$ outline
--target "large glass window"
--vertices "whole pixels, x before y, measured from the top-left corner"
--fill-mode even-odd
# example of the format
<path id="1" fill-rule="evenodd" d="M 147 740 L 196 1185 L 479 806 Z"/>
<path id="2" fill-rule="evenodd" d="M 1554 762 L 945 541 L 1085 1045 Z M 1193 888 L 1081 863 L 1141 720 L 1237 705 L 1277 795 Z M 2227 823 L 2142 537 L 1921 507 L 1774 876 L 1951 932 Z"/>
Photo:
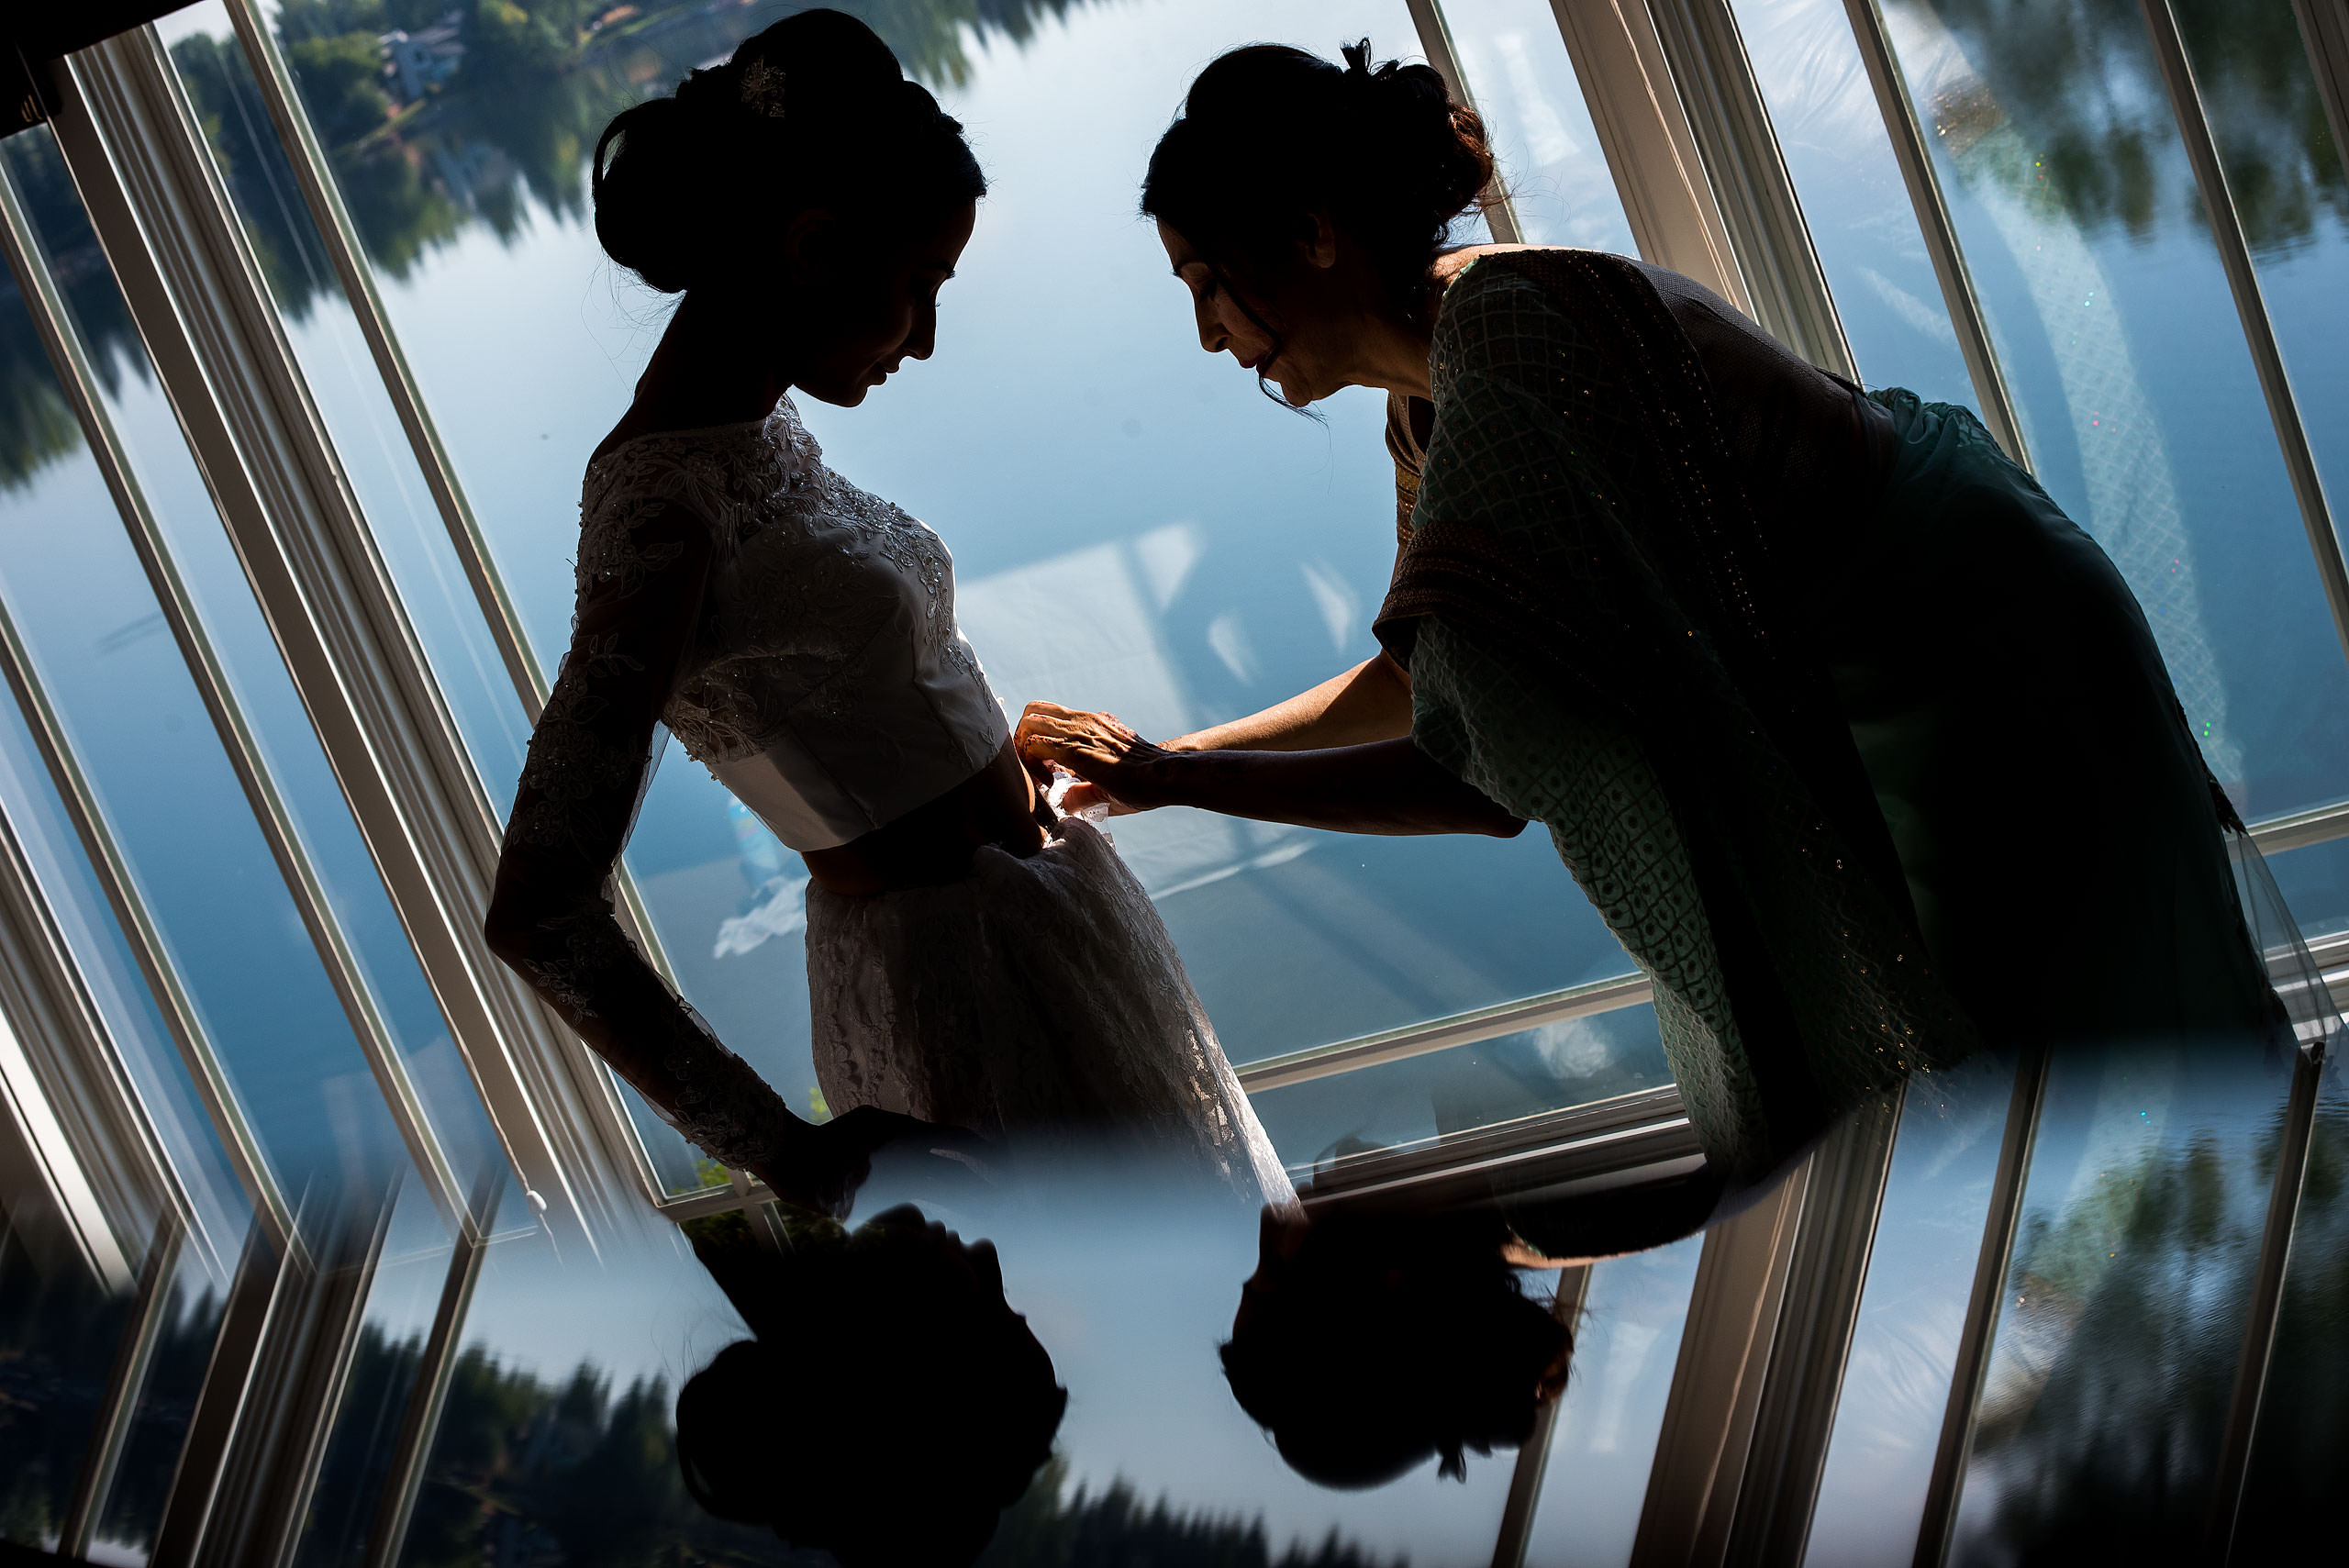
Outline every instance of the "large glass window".
<path id="1" fill-rule="evenodd" d="M 258 776 L 284 806 L 287 843 L 314 868 L 323 920 L 340 932 L 352 983 L 420 1100 L 431 1133 L 467 1173 L 497 1169 L 504 1158 L 178 428 L 178 420 L 137 339 L 121 328 L 127 316 L 46 130 L 34 129 L 1 145 L 52 275 L 85 280 L 66 308 L 84 355 L 104 366 L 99 394 L 176 581 L 177 606 L 161 602 L 94 462 L 65 464 L 27 496 L 0 546 L 0 603 L 91 793 L 91 809 L 115 838 L 192 1004 L 195 1028 L 208 1039 L 284 1193 L 332 1175 L 365 1144 L 389 1171 L 407 1160 L 357 1036 L 173 632 L 171 617 L 184 610 L 216 657 L 222 703 L 233 707 Z"/>
<path id="2" fill-rule="evenodd" d="M 2338 800 L 2349 785 L 2349 673 L 2309 559 L 2309 546 L 2140 11 L 2122 6 L 2034 6 L 1998 0 L 1897 0 L 1884 11 L 2007 373 L 2039 482 L 2110 554 L 2143 606 L 2210 767 L 2253 818 Z"/>
<path id="3" fill-rule="evenodd" d="M 1159 4 L 1009 9 L 967 28 L 950 10 L 876 8 L 869 18 L 969 129 L 994 186 L 946 304 L 938 354 L 855 412 L 802 404 L 834 467 L 930 522 L 956 553 L 962 620 L 1008 707 L 1036 697 L 1114 709 L 1148 733 L 1174 734 L 1253 710 L 1365 658 L 1392 557 L 1391 493 L 1375 395 L 1345 394 L 1313 421 L 1274 408 L 1230 362 L 1200 354 L 1184 297 L 1136 204 L 1140 171 L 1194 72 L 1219 50 L 1268 29 L 1248 6 Z M 373 265 L 384 301 L 543 666 L 566 645 L 578 476 L 664 326 L 669 304 L 608 266 L 588 224 L 586 154 L 610 114 L 730 48 L 786 8 L 668 6 L 608 18 L 561 50 L 491 48 L 476 19 L 387 74 L 355 84 L 338 62 L 373 21 L 327 6 L 282 8 L 274 24 Z M 1345 838 L 1169 811 L 1118 823 L 1118 845 L 1155 896 L 1235 1062 L 1353 1037 L 1622 972 L 1628 965 L 1542 840 L 1410 842 Z M 656 775 L 628 858 L 688 997 L 794 1101 L 812 1103 L 796 862 L 698 768 L 674 755 Z M 1464 50 L 1491 61 L 1489 106 L 1526 202 L 1555 239 L 1629 244 L 1555 30 L 1534 6 L 1497 32 L 1464 13 Z M 1409 10 L 1397 0 L 1329 0 L 1283 8 L 1273 32 L 1325 54 L 1365 33 L 1380 55 L 1418 53 Z M 1586 1048 L 1565 1072 L 1531 1051 L 1494 1086 L 1493 1052 L 1426 1065 L 1449 1095 L 1549 1107 L 1581 1096 L 1595 1060 Z M 1384 1131 L 1341 1110 L 1295 1120 L 1283 1152 L 1308 1161 L 1342 1139 L 1424 1135 L 1443 1119 L 1426 1105 Z"/>
<path id="4" fill-rule="evenodd" d="M 1903 386 L 1925 398 L 1973 406 L 1976 400 L 1943 299 L 1843 6 L 1831 0 L 1739 0 L 1733 8 L 1863 384 L 1871 387 Z"/>
<path id="5" fill-rule="evenodd" d="M 507 1192 L 487 1240 L 453 1235 L 383 1096 L 390 1068 L 414 1084 L 422 1118 L 408 1129 L 466 1181 L 504 1157 L 68 175 L 40 128 L 0 143 L 37 264 L 0 292 L 0 817 L 99 1040 L 29 1040 L 120 1070 L 117 1094 L 152 1130 L 191 1232 L 139 1297 L 108 1296 L 38 1245 L 44 1216 L 0 1189 L 0 1536 L 52 1545 L 97 1433 L 122 1449 L 110 1484 L 83 1498 L 94 1556 L 139 1561 L 165 1515 L 206 1384 L 302 1363 L 338 1382 L 293 1560 L 307 1568 L 380 1561 L 395 1476 L 422 1477 L 401 1561 L 636 1558 L 784 1562 L 771 1534 L 710 1518 L 677 1478 L 674 1393 L 719 1346 L 749 1330 L 688 1244 L 700 1237 L 608 1207 L 584 1223 L 597 1252 Z M 2274 1553 L 2339 1488 L 2343 1162 L 2349 1158 L 2337 1066 L 2323 1083 L 2289 1258 L 2264 1245 L 2289 1063 L 2161 1043 L 2059 1052 L 2028 1128 L 2008 1125 L 2013 1069 L 1989 1058 L 1908 1089 L 1864 1282 L 1822 1284 L 1818 1217 L 1839 1204 L 1794 1205 L 1764 1281 L 1751 1253 L 1698 1267 L 1722 1231 L 1594 1264 L 1545 1464 L 1471 1454 L 1466 1485 L 1421 1465 L 1365 1493 L 1313 1486 L 1275 1457 L 1223 1385 L 1215 1350 L 1264 1260 L 1257 1217 L 1179 1189 L 1141 1162 L 991 1169 L 937 1216 L 994 1243 L 1014 1309 L 1026 1313 L 1071 1393 L 1057 1448 L 1006 1520 L 994 1562 L 1041 1542 L 1179 1540 L 1186 1551 L 1334 1563 L 1487 1561 L 1618 1565 L 1638 1555 L 1661 1447 L 1675 1476 L 1715 1435 L 1675 1418 L 1682 1337 L 1738 1312 L 1845 1292 L 1820 1309 L 1854 1321 L 1840 1368 L 1753 1362 L 1739 1421 L 1838 1395 L 1820 1452 L 1807 1561 L 1908 1562 L 1932 1483 L 1956 1483 L 1954 1562 L 2028 1557 L 2050 1541 L 2199 1540 L 2230 1419 L 2253 1433 L 2238 1555 Z M 1324 52 L 1367 34 L 1378 56 L 1444 46 L 1487 118 L 1520 226 L 1535 243 L 1631 245 L 1556 21 L 1569 0 L 852 0 L 969 127 L 995 182 L 948 295 L 938 354 L 857 411 L 803 406 L 831 462 L 939 528 L 958 562 L 961 613 L 1000 695 L 1109 707 L 1154 735 L 1253 709 L 1364 658 L 1392 556 L 1379 399 L 1351 393 L 1302 419 L 1199 350 L 1184 294 L 1134 206 L 1154 137 L 1206 60 L 1267 33 Z M 306 384 L 487 795 L 509 799 L 533 692 L 564 646 L 584 455 L 620 415 L 670 307 L 604 262 L 589 221 L 586 158 L 613 113 L 724 55 L 791 6 L 781 0 L 209 0 L 160 28 Z M 1894 62 L 1923 123 L 2030 458 L 2144 602 L 2212 766 L 2254 819 L 2349 797 L 2343 661 L 2174 110 L 2126 0 L 1887 0 Z M 1685 1163 L 1614 1167 L 1673 1139 L 1668 1095 L 1636 1127 L 1540 1114 L 1668 1083 L 1653 1010 L 1538 831 L 1513 841 L 1357 839 L 1168 811 L 1115 823 L 1286 1157 L 1300 1168 L 1359 1152 L 1415 1150 L 1409 1184 L 1355 1194 L 1377 1203 L 1555 1173 L 1561 1193 L 1631 1187 Z M 1863 377 L 1968 403 L 1974 395 L 1929 252 L 1863 66 L 1868 6 L 1731 0 Z M 2281 6 L 2176 0 L 2267 309 L 2321 470 L 2349 473 L 2349 191 L 2296 27 Z M 796 1104 L 812 1088 L 796 862 L 699 768 L 660 769 L 629 857 L 657 945 L 695 1003 Z M 310 1241 L 330 1188 L 373 1205 L 370 1275 L 345 1343 L 284 1311 L 246 1346 L 222 1305 L 250 1231 Z M 258 18 L 348 209 L 367 286 L 309 206 L 309 153 L 271 117 L 275 68 L 231 22 Z M 141 507 L 109 492 L 111 446 L 78 425 L 30 308 L 53 273 L 88 388 Z M 2349 923 L 2349 840 L 2303 844 L 2277 867 L 2311 930 Z M 716 1210 L 729 1179 L 632 1101 L 661 1182 Z M 1986 1348 L 1964 1473 L 1934 1475 L 1961 1349 Z M 2263 1284 L 2281 1278 L 2274 1368 L 2252 1425 L 2235 1398 Z M 1811 1471 L 1754 1454 L 1743 1480 L 1804 1496 Z M 897 1167 L 861 1195 L 859 1216 L 928 1194 Z M 1995 1282 L 1976 1281 L 1985 1231 L 2020 1217 Z M 152 1357 L 111 1386 L 142 1302 Z M 759 1212 L 720 1218 L 756 1246 L 783 1240 Z"/>

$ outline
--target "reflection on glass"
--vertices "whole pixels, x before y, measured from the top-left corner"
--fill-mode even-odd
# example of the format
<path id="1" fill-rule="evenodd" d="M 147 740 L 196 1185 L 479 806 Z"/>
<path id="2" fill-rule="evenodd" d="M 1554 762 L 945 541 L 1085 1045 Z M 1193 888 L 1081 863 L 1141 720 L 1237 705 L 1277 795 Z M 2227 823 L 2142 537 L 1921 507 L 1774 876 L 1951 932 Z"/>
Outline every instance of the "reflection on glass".
<path id="1" fill-rule="evenodd" d="M 217 1273 L 191 1250 L 184 1249 L 176 1260 L 174 1275 L 167 1284 L 170 1299 L 144 1385 L 137 1394 L 123 1457 L 96 1528 L 92 1560 L 142 1562 L 161 1521 L 181 1452 L 225 1315 L 225 1294 L 237 1259 L 232 1255 Z"/>
<path id="2" fill-rule="evenodd" d="M 1013 708 L 1032 695 L 1116 710 L 1149 733 L 1177 733 L 1253 710 L 1366 657 L 1391 559 L 1391 490 L 1376 396 L 1348 395 L 1318 425 L 1268 406 L 1245 374 L 1199 353 L 1183 293 L 1134 205 L 1146 156 L 1198 66 L 1222 49 L 1273 33 L 1325 54 L 1366 33 L 1382 52 L 1411 54 L 1416 34 L 1401 0 L 1315 0 L 1277 13 L 1244 5 L 933 4 L 852 5 L 969 127 L 994 186 L 945 306 L 939 354 L 853 413 L 802 406 L 832 467 L 935 526 L 956 553 L 960 610 L 995 689 Z M 540 656 L 567 641 L 579 475 L 657 339 L 666 305 L 605 263 L 588 221 L 585 157 L 611 113 L 718 57 L 787 8 L 667 4 L 541 19 L 510 37 L 484 8 L 440 28 L 433 6 L 387 5 L 382 17 L 415 39 L 376 77 L 346 71 L 375 24 L 328 6 L 281 10 L 278 29 L 384 288 L 386 305 Z M 1351 839 L 1163 812 L 1118 823 L 1118 844 L 1156 898 L 1233 1059 L 1241 1062 L 1621 972 L 1629 965 L 1538 838 L 1470 845 Z M 700 769 L 672 761 L 653 780 L 628 857 L 684 991 L 718 1032 L 796 1105 L 818 1106 L 807 1039 L 801 871 Z M 1573 99 L 1547 87 L 1565 130 L 1582 136 Z"/>
<path id="3" fill-rule="evenodd" d="M 2310 939 L 2338 935 L 2349 927 L 2349 840 L 2336 840 L 2269 856 L 2268 862 L 2295 920 Z"/>
<path id="4" fill-rule="evenodd" d="M 2338 1507 L 2349 1446 L 2349 1077 L 2336 1054 L 2321 1085 L 2281 1308 L 2238 1521 L 2234 1562 L 2287 1562 L 2306 1539 L 2307 1525 Z M 2272 1139 L 2262 1156 L 2272 1159 Z"/>
<path id="5" fill-rule="evenodd" d="M 1939 1440 L 1959 1338 L 1973 1285 L 2012 1084 L 2012 1065 L 1984 1057 L 1949 1073 L 1912 1077 L 1907 1091 L 1804 1559 L 1807 1568 L 1853 1568 L 1909 1560 Z"/>
<path id="6" fill-rule="evenodd" d="M 1834 0 L 1737 0 L 1732 8 L 1863 383 L 1871 387 L 1905 386 L 1926 399 L 1976 406 L 1976 396 L 1844 8 Z"/>
<path id="7" fill-rule="evenodd" d="M 129 540 L 93 463 L 83 462 L 38 479 L 0 541 L 0 593 L 181 967 L 181 973 L 287 1191 L 351 1158 L 405 1164 L 381 1097 Z M 493 1132 L 162 393 L 136 339 L 107 340 L 83 328 L 85 353 L 109 352 L 100 394 L 266 768 L 320 879 L 328 905 L 461 1179 L 504 1163 Z M 29 195 L 32 220 L 54 273 L 106 275 L 95 237 L 59 174 L 55 144 L 45 128 L 9 139 L 5 155 Z"/>
<path id="8" fill-rule="evenodd" d="M 2065 1051 L 2053 1061 L 1954 1523 L 1953 1563 L 2007 1562 L 2090 1540 L 2121 1555 L 2158 1555 L 2203 1529 L 2219 1434 L 2233 1381 L 2269 1192 L 2273 1143 L 2289 1076 L 2288 1062 L 2264 1062 L 2256 1047 L 2206 1051 L 2160 1045 Z"/>
<path id="9" fill-rule="evenodd" d="M 453 1251 L 452 1240 L 420 1182 L 405 1182 L 395 1199 L 348 1363 L 342 1393 L 327 1439 L 294 1562 L 295 1568 L 357 1568 L 364 1562 L 422 1357 Z"/>
<path id="10" fill-rule="evenodd" d="M 1446 0 L 1442 7 L 1469 90 L 1483 118 L 1527 244 L 1568 245 L 1636 255 L 1636 249 L 1555 18 L 1541 0 Z"/>
<path id="11" fill-rule="evenodd" d="M 1292 1086 L 1262 1092 L 1253 1097 L 1260 1118 L 1299 1179 L 1323 1161 L 1377 1150 L 1401 1148 L 1556 1108 L 1663 1086 L 1671 1082 L 1653 1007 L 1643 1005 L 1556 1023 Z"/>
<path id="12" fill-rule="evenodd" d="M 99 1411 L 117 1339 L 129 1318 L 129 1297 L 106 1293 L 71 1245 L 62 1220 L 36 1192 L 9 1191 L 0 1216 L 0 1398 L 6 1401 L 0 1418 L 0 1540 L 39 1551 L 52 1545 L 62 1523 Z"/>
<path id="13" fill-rule="evenodd" d="M 280 313 L 284 332 L 482 781 L 502 813 L 518 774 L 529 731 L 521 706 L 329 260 L 220 0 L 206 1 L 169 16 L 161 25 L 176 65 Z M 295 6 L 279 11 L 278 33 L 291 53 L 332 80 L 340 97 L 320 107 L 322 131 L 329 136 L 381 127 L 383 90 L 362 67 L 378 48 L 372 6 Z M 318 35 L 340 14 L 352 29 Z"/>
<path id="14" fill-rule="evenodd" d="M 169 1166 L 188 1198 L 197 1247 L 214 1257 L 233 1256 L 250 1218 L 250 1203 L 231 1169 L 179 1053 L 18 709 L 9 703 L 0 706 L 0 810 L 50 908 L 85 990 Z"/>
<path id="15" fill-rule="evenodd" d="M 1986 0 L 1894 0 L 1887 23 L 1921 117 L 2017 403 L 2039 482 L 2110 553 L 2143 605 L 2187 712 L 2214 772 L 2253 818 L 2340 798 L 2349 776 L 2349 676 L 2308 559 L 2305 537 L 2140 14 L 2127 6 L 2032 7 Z M 2309 302 L 2312 330 L 2325 331 L 2349 306 L 2338 290 Z"/>
<path id="16" fill-rule="evenodd" d="M 812 1214 L 782 1215 L 782 1231 L 738 1213 L 685 1223 L 695 1253 L 750 1329 L 685 1381 L 676 1402 L 674 1442 L 687 1491 L 705 1512 L 725 1520 L 767 1526 L 792 1546 L 830 1552 L 845 1568 L 971 1561 L 996 1533 L 999 1512 L 1020 1499 L 1049 1459 L 1069 1395 L 1031 1329 L 1007 1301 L 993 1244 L 964 1240 L 910 1204 L 894 1207 L 851 1229 Z"/>
<path id="17" fill-rule="evenodd" d="M 1630 1561 L 1675 1370 L 1704 1238 L 1701 1233 L 1651 1251 L 1598 1262 L 1595 1267 L 1575 1339 L 1568 1387 L 1556 1417 L 1524 1562 L 1548 1568 L 1620 1568 Z"/>
<path id="18" fill-rule="evenodd" d="M 2343 306 L 2340 284 L 2349 262 L 2349 153 L 2335 145 L 2293 8 L 2249 0 L 2173 0 L 2176 16 L 2290 381 L 2303 427 L 2327 488 L 2337 528 L 2349 501 L 2349 309 Z"/>
<path id="19" fill-rule="evenodd" d="M 1230 1395 L 1217 1357 L 1258 1255 L 1258 1216 L 1246 1207 L 1124 1159 L 1062 1169 L 1057 1179 L 962 1186 L 949 1195 L 922 1191 L 920 1173 L 885 1168 L 859 1196 L 852 1227 L 917 1198 L 927 1218 L 993 1251 L 1005 1298 L 1046 1352 L 1068 1399 L 1051 1459 L 1001 1519 L 982 1563 L 1006 1568 L 1068 1562 L 1071 1540 L 1093 1543 L 1105 1562 L 1315 1562 L 1339 1568 L 1390 1563 L 1479 1565 L 1490 1559 L 1514 1455 L 1469 1456 L 1466 1484 L 1439 1479 L 1432 1458 L 1392 1484 L 1364 1492 L 1316 1487 L 1285 1465 Z M 692 1505 L 679 1475 L 674 1413 L 681 1385 L 747 1337 L 748 1326 L 708 1268 L 669 1234 L 616 1242 L 601 1262 L 559 1262 L 538 1238 L 496 1243 L 487 1256 L 404 1562 L 413 1565 L 466 1562 L 499 1541 L 546 1541 L 599 1562 L 651 1562 L 653 1542 L 675 1542 L 713 1562 L 795 1562 L 772 1532 L 717 1518 Z M 812 1402 L 839 1381 L 817 1332 L 776 1365 L 785 1416 L 829 1430 Z M 765 1214 L 716 1227 L 755 1251 L 778 1245 Z M 924 1408 L 923 1420 L 982 1424 L 995 1418 L 945 1397 Z M 769 1320 L 760 1331 L 777 1340 L 806 1329 Z"/>

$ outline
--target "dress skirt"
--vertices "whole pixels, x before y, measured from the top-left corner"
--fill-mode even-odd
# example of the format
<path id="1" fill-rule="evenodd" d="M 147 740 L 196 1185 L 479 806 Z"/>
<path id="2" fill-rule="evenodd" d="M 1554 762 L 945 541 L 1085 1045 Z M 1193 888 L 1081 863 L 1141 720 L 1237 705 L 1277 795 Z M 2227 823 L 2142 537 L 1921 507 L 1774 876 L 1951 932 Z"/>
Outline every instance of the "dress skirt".
<path id="1" fill-rule="evenodd" d="M 1809 607 L 1863 762 L 1896 845 L 1927 946 L 1958 999 L 1992 1046 L 2129 1040 L 2238 1045 L 2245 1037 L 2270 1038 L 2279 1013 L 2259 937 L 2292 943 L 2291 933 L 2250 932 L 2237 879 L 2247 873 L 2270 888 L 2247 839 L 2231 848 L 2219 801 L 2143 611 L 2106 553 L 2001 451 L 1969 411 L 1893 390 L 1872 395 L 1895 419 L 1898 453 L 1878 504 L 1820 575 Z"/>
<path id="2" fill-rule="evenodd" d="M 1102 833 L 1085 821 L 1063 819 L 1043 850 L 1026 859 L 982 847 L 967 877 L 953 883 L 854 898 L 808 887 L 807 948 L 816 1073 L 827 1103 L 838 1109 L 865 1105 L 988 1134 L 1039 1133 L 1124 1145 L 1189 1164 L 1258 1201 L 1290 1204 L 1294 1189 L 1224 1053 L 1153 905 Z"/>

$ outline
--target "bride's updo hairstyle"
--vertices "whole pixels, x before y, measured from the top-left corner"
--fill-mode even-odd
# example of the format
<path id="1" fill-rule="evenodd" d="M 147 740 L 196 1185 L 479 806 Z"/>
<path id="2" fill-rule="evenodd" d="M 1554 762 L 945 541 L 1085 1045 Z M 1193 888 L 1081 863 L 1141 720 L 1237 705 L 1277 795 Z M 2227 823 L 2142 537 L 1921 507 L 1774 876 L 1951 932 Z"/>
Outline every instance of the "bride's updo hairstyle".
<path id="1" fill-rule="evenodd" d="M 597 142 L 591 177 L 596 234 L 608 257 L 658 291 L 674 293 L 742 274 L 774 259 L 771 248 L 798 214 L 817 206 L 854 219 L 865 233 L 913 230 L 985 194 L 985 181 L 956 120 L 944 114 L 927 89 L 905 78 L 894 53 L 866 25 L 839 11 L 818 9 L 794 14 L 743 42 L 723 64 L 690 72 L 672 95 L 639 104 L 614 117 Z"/>
<path id="2" fill-rule="evenodd" d="M 693 1249 L 757 1336 L 729 1344 L 682 1387 L 674 1416 L 681 1478 L 693 1500 L 717 1518 L 768 1526 L 791 1547 L 829 1551 L 843 1568 L 963 1568 L 994 1536 L 1002 1509 L 1020 1497 L 1049 1457 L 1066 1399 L 1048 1354 L 1006 1303 L 999 1274 L 931 1235 L 921 1212 L 908 1207 L 887 1211 L 852 1231 L 808 1215 L 787 1218 L 788 1242 L 779 1252 L 756 1240 L 740 1214 L 686 1222 Z"/>
<path id="3" fill-rule="evenodd" d="M 1179 117 L 1160 139 L 1148 166 L 1141 200 L 1142 212 L 1176 230 L 1221 273 L 1229 269 L 1261 290 L 1290 265 L 1297 243 L 1310 240 L 1317 209 L 1368 253 L 1397 308 L 1415 321 L 1425 310 L 1425 280 L 1455 217 L 1477 205 L 1495 171 L 1483 124 L 1473 109 L 1452 102 L 1441 76 L 1428 65 L 1372 64 L 1366 39 L 1343 50 L 1343 67 L 1293 47 L 1259 44 L 1230 50 L 1211 62 L 1193 83 Z"/>

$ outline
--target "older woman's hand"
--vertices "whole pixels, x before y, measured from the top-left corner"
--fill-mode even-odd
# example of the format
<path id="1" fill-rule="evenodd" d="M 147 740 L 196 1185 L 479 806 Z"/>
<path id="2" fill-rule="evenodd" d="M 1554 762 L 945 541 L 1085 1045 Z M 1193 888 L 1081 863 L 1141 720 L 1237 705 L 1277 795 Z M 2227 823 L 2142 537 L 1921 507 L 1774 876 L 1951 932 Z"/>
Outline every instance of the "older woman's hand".
<path id="1" fill-rule="evenodd" d="M 1114 816 L 1144 810 L 1169 803 L 1163 765 L 1173 754 L 1145 740 L 1111 714 L 1067 708 L 1047 701 L 1028 704 L 1013 737 L 1017 753 L 1042 784 L 1048 785 L 1053 768 L 1074 774 L 1082 781 L 1061 802 L 1062 810 L 1073 812 L 1105 804 Z"/>

